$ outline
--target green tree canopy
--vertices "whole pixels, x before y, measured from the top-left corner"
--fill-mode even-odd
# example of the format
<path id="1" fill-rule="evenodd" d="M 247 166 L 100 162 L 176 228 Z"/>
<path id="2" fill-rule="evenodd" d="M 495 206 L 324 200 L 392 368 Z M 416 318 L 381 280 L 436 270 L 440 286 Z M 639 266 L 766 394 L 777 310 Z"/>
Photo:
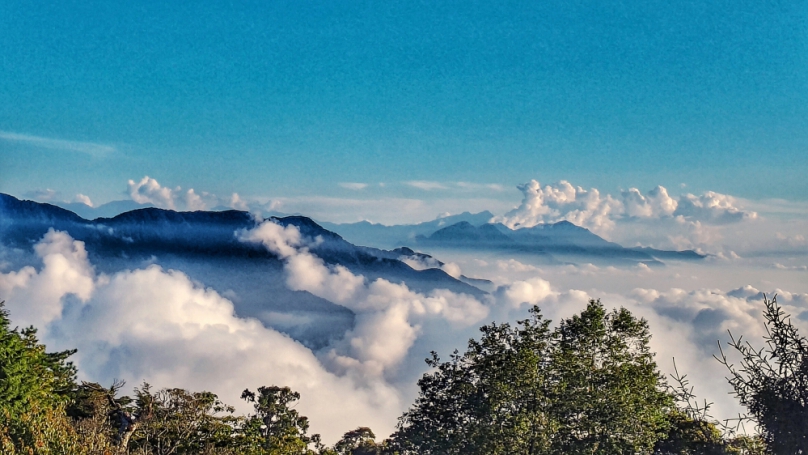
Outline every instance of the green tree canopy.
<path id="1" fill-rule="evenodd" d="M 30 409 L 35 405 L 40 408 L 67 402 L 76 386 L 76 367 L 66 359 L 77 351 L 74 350 L 46 353 L 44 345 L 40 344 L 36 336 L 37 330 L 31 327 L 20 330 L 11 328 L 8 312 L 4 307 L 4 302 L 0 302 L 0 412 L 6 412 L 15 415 Z"/>
<path id="2" fill-rule="evenodd" d="M 434 369 L 419 381 L 420 394 L 412 408 L 400 418 L 392 444 L 402 453 L 436 454 L 530 454 L 595 453 L 599 454 L 650 453 L 656 441 L 664 437 L 668 426 L 667 416 L 673 404 L 649 348 L 650 334 L 646 321 L 634 317 L 625 309 L 606 311 L 600 301 L 592 300 L 581 314 L 562 321 L 558 328 L 550 331 L 550 322 L 542 317 L 538 306 L 531 309 L 529 318 L 515 324 L 493 324 L 481 327 L 481 340 L 470 340 L 465 354 L 454 353 L 448 361 L 442 363 L 435 352 L 428 362 Z"/>
<path id="3" fill-rule="evenodd" d="M 310 444 L 320 447 L 320 436 L 316 434 L 311 436 L 307 434 L 309 426 L 308 419 L 293 408 L 293 404 L 300 399 L 300 394 L 287 387 L 271 386 L 258 388 L 256 393 L 245 388 L 241 398 L 253 404 L 254 414 L 249 416 L 244 427 L 245 437 L 256 439 L 256 446 L 263 450 L 257 453 L 272 455 L 287 455 L 308 454 L 313 452 L 308 448 Z"/>
<path id="4" fill-rule="evenodd" d="M 36 336 L 36 329 L 31 327 L 20 330 L 12 327 L 4 303 L 0 301 L 0 447 L 3 453 L 81 453 L 81 448 L 74 430 L 64 413 L 64 407 L 69 401 L 75 387 L 76 368 L 67 359 L 75 350 L 47 353 L 44 345 L 40 344 Z"/>

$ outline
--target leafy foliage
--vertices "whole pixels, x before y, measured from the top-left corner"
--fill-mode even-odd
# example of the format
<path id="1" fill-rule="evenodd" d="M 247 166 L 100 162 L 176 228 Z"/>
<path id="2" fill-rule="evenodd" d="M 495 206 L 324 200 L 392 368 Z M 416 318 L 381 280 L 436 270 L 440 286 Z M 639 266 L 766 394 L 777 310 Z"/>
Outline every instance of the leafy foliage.
<path id="1" fill-rule="evenodd" d="M 301 415 L 290 406 L 301 398 L 299 393 L 293 391 L 288 387 L 269 386 L 257 388 L 257 394 L 247 389 L 242 394 L 242 398 L 254 405 L 255 414 L 248 418 L 244 428 L 244 435 L 252 441 L 252 450 L 263 449 L 266 454 L 305 454 L 314 453 L 308 449 L 310 442 L 319 446 L 320 436 L 315 434 L 311 436 L 307 435 L 309 425 L 307 417 Z"/>
<path id="2" fill-rule="evenodd" d="M 441 362 L 436 353 L 428 362 L 436 370 L 419 380 L 420 394 L 414 406 L 400 418 L 398 431 L 393 437 L 395 447 L 403 453 L 438 454 L 479 454 L 629 453 L 650 452 L 655 442 L 666 434 L 668 422 L 666 416 L 672 404 L 648 346 L 650 335 L 646 321 L 634 318 L 626 309 L 607 312 L 599 301 L 591 301 L 584 312 L 564 321 L 552 332 L 549 327 L 550 321 L 543 319 L 538 306 L 531 309 L 531 319 L 519 321 L 516 326 L 492 324 L 481 328 L 481 341 L 471 340 L 465 354 L 454 353 L 448 362 Z"/>
<path id="3" fill-rule="evenodd" d="M 360 427 L 356 429 L 346 432 L 341 439 L 337 442 L 333 448 L 333 453 L 339 455 L 378 455 L 382 453 L 383 447 L 375 442 L 375 435 L 371 429 L 367 427 Z"/>
<path id="4" fill-rule="evenodd" d="M 131 397 L 119 395 L 125 383 L 117 380 L 108 388 L 95 383 L 75 384 L 76 368 L 67 360 L 75 351 L 47 353 L 37 339 L 34 327 L 14 330 L 0 302 L 0 451 L 5 454 L 154 455 L 256 455 L 563 454 L 567 453 L 689 455 L 728 454 L 749 455 L 805 453 L 808 370 L 808 341 L 799 335 L 775 300 L 766 300 L 767 348 L 758 350 L 739 338 L 730 344 L 744 358 L 737 368 L 722 353 L 720 359 L 730 371 L 729 382 L 761 431 L 759 435 L 735 435 L 708 416 L 710 403 L 698 404 L 685 376 L 673 375 L 674 387 L 670 387 L 658 372 L 649 344 L 651 335 L 647 323 L 623 309 L 607 311 L 599 301 L 590 301 L 585 310 L 552 328 L 536 306 L 527 318 L 513 325 L 492 323 L 481 328 L 482 337 L 470 340 L 465 353 L 455 352 L 444 362 L 433 352 L 427 364 L 434 369 L 419 380 L 420 394 L 412 407 L 400 417 L 396 434 L 378 444 L 371 429 L 363 426 L 348 432 L 332 448 L 323 445 L 318 434 L 308 435 L 309 421 L 294 408 L 301 395 L 287 387 L 272 386 L 244 391 L 241 397 L 253 405 L 253 414 L 241 417 L 210 392 L 192 392 L 177 388 L 154 389 L 145 381 Z"/>
<path id="5" fill-rule="evenodd" d="M 800 335 L 777 302 L 775 297 L 771 299 L 764 298 L 766 327 L 765 347 L 757 350 L 749 343 L 733 337 L 729 345 L 743 357 L 738 367 L 731 363 L 722 350 L 719 359 L 728 369 L 730 375 L 728 379 L 740 403 L 746 407 L 760 430 L 762 439 L 773 454 L 790 454 L 808 453 L 808 340 Z"/>
<path id="6" fill-rule="evenodd" d="M 562 322 L 557 332 L 557 343 L 553 358 L 553 415 L 559 426 L 555 451 L 559 453 L 638 453 L 650 451 L 656 440 L 664 436 L 667 430 L 667 412 L 674 402 L 666 391 L 664 380 L 658 371 L 649 347 L 650 335 L 647 321 L 633 317 L 625 308 L 607 312 L 599 301 L 592 301 L 582 313 Z"/>
<path id="7" fill-rule="evenodd" d="M 36 336 L 37 330 L 31 326 L 22 330 L 12 329 L 8 314 L 4 307 L 4 302 L 0 302 L 0 410 L 16 415 L 29 410 L 34 406 L 41 408 L 54 406 L 61 403 L 66 403 L 75 385 L 76 367 L 65 359 L 77 351 L 73 350 L 52 353 L 46 353 L 44 345 L 39 344 Z"/>
<path id="8" fill-rule="evenodd" d="M 145 453 L 162 455 L 203 453 L 215 448 L 224 448 L 234 445 L 232 435 L 236 418 L 232 416 L 234 409 L 221 403 L 215 394 L 208 392 L 198 392 L 192 393 L 180 388 L 163 389 L 153 393 L 149 384 L 145 383 L 136 390 L 136 406 L 142 417 L 142 423 L 138 431 L 133 437 L 130 446 Z"/>
<path id="9" fill-rule="evenodd" d="M 480 329 L 483 334 L 480 341 L 470 340 L 465 354 L 453 353 L 449 361 L 442 363 L 435 352 L 427 362 L 435 371 L 424 375 L 419 381 L 420 393 L 413 407 L 399 419 L 399 429 L 393 437 L 393 446 L 403 453 L 437 454 L 514 453 L 548 445 L 547 435 L 552 430 L 548 416 L 548 364 L 550 359 L 551 335 L 548 321 L 542 319 L 539 308 L 533 308 L 530 319 L 517 322 L 517 326 L 491 324 Z"/>
<path id="10" fill-rule="evenodd" d="M 5 453 L 30 453 L 39 454 L 62 453 L 81 453 L 75 432 L 69 421 L 64 415 L 64 409 L 75 386 L 76 368 L 66 359 L 76 351 L 46 353 L 45 346 L 38 343 L 35 329 L 31 327 L 22 330 L 12 329 L 7 312 L 0 301 L 0 445 Z"/>

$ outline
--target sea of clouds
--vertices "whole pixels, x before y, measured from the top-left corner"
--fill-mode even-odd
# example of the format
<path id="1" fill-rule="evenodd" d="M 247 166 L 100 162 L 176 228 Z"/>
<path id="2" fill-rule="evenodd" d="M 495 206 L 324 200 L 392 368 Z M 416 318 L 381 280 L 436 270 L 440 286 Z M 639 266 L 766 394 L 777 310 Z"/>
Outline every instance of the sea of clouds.
<path id="1" fill-rule="evenodd" d="M 315 351 L 254 319 L 238 317 L 230 300 L 180 271 L 152 265 L 111 274 L 97 273 L 82 243 L 62 232 L 50 231 L 35 247 L 36 263 L 15 269 L 6 263 L 0 274 L 0 298 L 5 299 L 13 322 L 21 326 L 34 325 L 50 350 L 78 348 L 75 358 L 83 379 L 109 384 L 115 379 L 127 379 L 132 386 L 145 379 L 154 385 L 213 391 L 242 412 L 250 411 L 238 398 L 243 389 L 273 384 L 289 386 L 303 394 L 298 409 L 311 420 L 312 429 L 331 442 L 358 426 L 369 426 L 382 437 L 393 431 L 397 418 L 415 398 L 415 380 L 427 369 L 423 360 L 432 349 L 445 355 L 464 346 L 482 324 L 523 319 L 530 305 L 539 305 L 544 315 L 556 321 L 582 310 L 590 298 L 601 298 L 608 308 L 623 306 L 650 322 L 658 364 L 665 374 L 672 372 L 673 357 L 680 371 L 688 374 L 698 395 L 714 403 L 714 415 L 727 418 L 740 411 L 723 379 L 726 373 L 713 357 L 718 339 L 726 343 L 729 331 L 758 343 L 765 333 L 761 314 L 763 293 L 774 294 L 801 330 L 808 334 L 808 295 L 802 213 L 780 222 L 774 232 L 759 213 L 743 207 L 734 197 L 712 193 L 672 197 L 660 186 L 644 194 L 633 188 L 614 197 L 563 182 L 544 187 L 534 180 L 520 186 L 525 198 L 519 206 L 493 220 L 516 228 L 565 219 L 617 240 L 636 232 L 639 244 L 655 238 L 660 248 L 667 242 L 695 246 L 713 254 L 700 264 L 682 263 L 654 269 L 643 265 L 621 268 L 590 264 L 541 265 L 522 258 L 489 257 L 441 252 L 451 274 L 493 279 L 496 289 L 483 299 L 438 289 L 425 294 L 382 279 L 371 281 L 340 266 L 327 265 L 309 249 L 318 240 L 305 238 L 294 226 L 283 227 L 268 220 L 249 230 L 234 233 L 241 241 L 261 244 L 283 260 L 285 285 L 294 290 L 306 291 L 353 310 L 357 323 L 340 338 Z M 195 191 L 168 190 L 148 178 L 130 184 L 133 199 L 178 209 L 180 193 L 192 207 Z M 759 243 L 739 231 L 764 232 Z"/>

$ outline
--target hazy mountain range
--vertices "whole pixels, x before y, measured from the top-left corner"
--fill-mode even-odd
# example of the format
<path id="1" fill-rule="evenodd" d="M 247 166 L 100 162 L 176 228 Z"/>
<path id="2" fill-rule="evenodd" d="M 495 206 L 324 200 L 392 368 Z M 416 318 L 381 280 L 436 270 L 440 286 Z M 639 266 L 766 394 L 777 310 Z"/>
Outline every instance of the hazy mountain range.
<path id="1" fill-rule="evenodd" d="M 0 193 L 0 240 L 7 248 L 2 260 L 13 265 L 34 264 L 31 253 L 33 245 L 50 229 L 64 231 L 77 240 L 83 241 L 91 261 L 100 273 L 110 273 L 156 264 L 166 269 L 180 270 L 232 300 L 239 315 L 253 317 L 313 347 L 321 346 L 352 327 L 354 315 L 350 310 L 304 291 L 291 291 L 284 282 L 282 261 L 262 246 L 239 241 L 235 233 L 256 226 L 258 221 L 249 213 L 237 210 L 184 212 L 152 208 L 141 208 L 107 218 L 85 219 L 73 212 L 53 205 L 22 200 Z M 582 258 L 606 258 L 610 260 L 661 264 L 659 258 L 698 259 L 704 257 L 691 251 L 673 252 L 642 248 L 623 248 L 569 222 L 562 222 L 512 230 L 500 224 L 487 224 L 492 214 L 484 212 L 476 214 L 465 213 L 415 225 L 389 226 L 361 223 L 342 225 L 324 223 L 330 230 L 304 216 L 272 217 L 281 226 L 295 225 L 304 237 L 312 240 L 309 250 L 329 265 L 341 265 L 370 281 L 381 278 L 397 283 L 406 283 L 409 288 L 425 293 L 439 288 L 479 297 L 494 288 L 491 282 L 462 276 L 453 277 L 441 270 L 442 262 L 426 253 L 433 248 L 444 248 L 544 255 L 572 255 Z M 363 239 L 389 243 L 396 238 L 400 247 L 389 250 L 357 245 Z"/>
<path id="2" fill-rule="evenodd" d="M 484 224 L 476 226 L 466 221 L 462 221 L 436 231 L 430 235 L 416 235 L 411 244 L 427 249 L 431 247 L 473 250 L 475 251 L 488 250 L 506 253 L 520 253 L 524 254 L 569 256 L 592 259 L 596 258 L 617 261 L 635 261 L 650 264 L 660 264 L 660 259 L 697 260 L 706 257 L 691 250 L 679 251 L 669 251 L 643 247 L 626 248 L 616 243 L 607 241 L 591 232 L 568 221 L 561 221 L 554 223 L 540 224 L 529 228 L 511 229 L 501 224 Z"/>
<path id="3" fill-rule="evenodd" d="M 31 254 L 33 246 L 50 228 L 69 233 L 71 237 L 84 242 L 90 259 L 100 273 L 109 273 L 155 264 L 167 269 L 181 270 L 193 279 L 210 286 L 233 301 L 239 315 L 253 317 L 310 345 L 318 346 L 327 342 L 329 338 L 342 335 L 353 323 L 353 314 L 347 309 L 304 291 L 291 291 L 284 282 L 282 261 L 262 246 L 239 241 L 235 234 L 239 230 L 252 228 L 258 223 L 249 213 L 235 210 L 216 212 L 179 212 L 154 208 L 137 209 L 109 218 L 85 219 L 68 210 L 49 204 L 22 200 L 0 193 L 0 240 L 7 249 L 3 260 L 17 266 L 37 263 Z M 317 240 L 309 249 L 328 265 L 340 264 L 370 280 L 384 278 L 392 282 L 404 282 L 413 290 L 424 292 L 439 288 L 480 297 L 486 292 L 450 276 L 438 268 L 415 270 L 400 259 L 412 256 L 419 262 L 428 256 L 404 249 L 386 250 L 354 245 L 306 217 L 291 216 L 272 219 L 280 225 L 295 225 L 304 237 Z"/>

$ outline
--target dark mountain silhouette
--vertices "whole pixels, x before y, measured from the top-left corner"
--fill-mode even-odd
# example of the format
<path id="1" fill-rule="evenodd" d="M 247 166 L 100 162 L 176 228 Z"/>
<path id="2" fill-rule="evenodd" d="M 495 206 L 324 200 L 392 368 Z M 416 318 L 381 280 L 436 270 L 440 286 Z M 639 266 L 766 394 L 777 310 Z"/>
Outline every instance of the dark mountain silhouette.
<path id="1" fill-rule="evenodd" d="M 410 244 L 424 248 L 442 248 L 547 255 L 564 255 L 608 259 L 619 261 L 636 261 L 659 265 L 659 259 L 697 260 L 706 257 L 691 250 L 683 251 L 668 251 L 649 248 L 626 248 L 616 243 L 607 241 L 588 230 L 567 221 L 537 225 L 533 227 L 513 230 L 501 224 L 484 224 L 479 226 L 463 221 L 441 229 L 428 236 L 419 235 Z"/>
<path id="2" fill-rule="evenodd" d="M 35 244 L 51 229 L 67 232 L 75 239 L 84 242 L 91 261 L 100 273 L 111 273 L 145 266 L 154 263 L 168 269 L 176 269 L 230 297 L 240 315 L 259 318 L 266 324 L 277 328 L 314 347 L 324 345 L 330 338 L 342 335 L 353 323 L 353 313 L 347 309 L 305 292 L 289 290 L 285 283 L 282 261 L 261 245 L 242 242 L 235 235 L 239 230 L 254 228 L 257 223 L 249 213 L 235 210 L 216 212 L 180 212 L 155 208 L 144 208 L 123 213 L 111 218 L 84 219 L 69 211 L 53 205 L 22 200 L 0 193 L 0 243 L 17 250 L 32 252 Z M 354 245 L 302 215 L 272 219 L 283 226 L 295 225 L 306 238 L 321 240 L 310 250 L 328 265 L 340 264 L 370 280 L 381 278 L 398 283 L 404 283 L 413 290 L 426 293 L 436 289 L 447 289 L 480 297 L 485 292 L 438 269 L 416 270 L 399 259 L 418 253 L 401 250 L 390 251 Z M 284 320 L 313 321 L 288 325 Z M 283 314 L 296 316 L 292 318 L 278 318 Z"/>

